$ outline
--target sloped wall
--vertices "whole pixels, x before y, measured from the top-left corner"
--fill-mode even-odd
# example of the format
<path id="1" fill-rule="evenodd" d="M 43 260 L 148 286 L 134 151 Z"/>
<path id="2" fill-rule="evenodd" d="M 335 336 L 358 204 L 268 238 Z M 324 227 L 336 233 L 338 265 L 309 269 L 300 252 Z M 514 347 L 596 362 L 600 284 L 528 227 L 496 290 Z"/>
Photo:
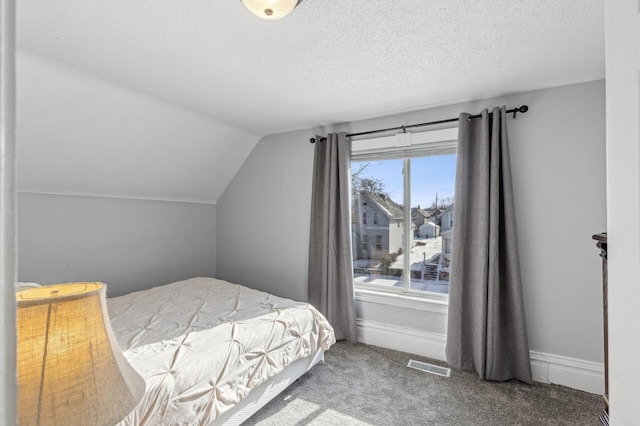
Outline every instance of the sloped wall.
<path id="1" fill-rule="evenodd" d="M 198 275 L 215 276 L 215 201 L 256 143 L 257 137 L 198 113 L 113 83 L 85 72 L 20 50 L 17 56 L 17 184 L 19 193 L 18 280 L 45 283 L 86 280 L 107 282 L 109 297 Z"/>
<path id="2" fill-rule="evenodd" d="M 17 64 L 17 179 L 18 190 L 22 192 L 96 196 L 207 203 L 214 203 L 257 142 L 259 137 L 199 113 L 100 78 L 89 73 L 24 52 L 19 52 Z"/>

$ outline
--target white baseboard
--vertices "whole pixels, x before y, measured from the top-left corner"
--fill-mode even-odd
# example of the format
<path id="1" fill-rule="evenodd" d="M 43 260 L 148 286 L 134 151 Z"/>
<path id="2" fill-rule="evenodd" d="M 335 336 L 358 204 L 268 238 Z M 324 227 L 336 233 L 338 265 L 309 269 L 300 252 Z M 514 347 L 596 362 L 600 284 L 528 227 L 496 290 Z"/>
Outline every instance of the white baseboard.
<path id="1" fill-rule="evenodd" d="M 600 394 L 604 393 L 604 365 L 600 363 L 535 351 L 530 351 L 533 379 L 538 382 L 558 384 L 592 393 Z"/>
<path id="2" fill-rule="evenodd" d="M 359 319 L 357 320 L 358 332 L 358 340 L 363 343 L 387 348 L 423 356 L 439 360 L 446 361 L 445 346 L 446 348 L 446 335 L 442 334 L 402 327 L 376 322 Z"/>
<path id="3" fill-rule="evenodd" d="M 530 351 L 533 380 L 542 383 L 552 383 L 592 393 L 601 394 L 604 390 L 604 364 L 578 359 L 535 351 Z M 446 361 L 446 335 L 387 324 L 358 319 L 358 338 L 360 342 L 423 356 L 439 360 Z"/>

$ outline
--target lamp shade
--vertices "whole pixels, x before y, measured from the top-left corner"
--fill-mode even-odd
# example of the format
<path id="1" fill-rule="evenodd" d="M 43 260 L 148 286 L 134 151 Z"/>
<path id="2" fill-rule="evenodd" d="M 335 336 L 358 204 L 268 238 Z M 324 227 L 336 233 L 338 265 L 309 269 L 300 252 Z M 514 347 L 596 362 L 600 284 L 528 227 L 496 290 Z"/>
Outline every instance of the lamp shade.
<path id="1" fill-rule="evenodd" d="M 266 19 L 272 20 L 279 19 L 289 14 L 296 6 L 299 2 L 299 0 L 242 0 L 242 3 L 253 13 L 257 16 Z"/>
<path id="2" fill-rule="evenodd" d="M 19 425 L 114 425 L 132 410 L 144 394 L 145 382 L 125 359 L 113 335 L 106 308 L 105 287 L 103 283 L 69 283 L 28 289 L 17 292 L 17 328 L 18 415 Z"/>

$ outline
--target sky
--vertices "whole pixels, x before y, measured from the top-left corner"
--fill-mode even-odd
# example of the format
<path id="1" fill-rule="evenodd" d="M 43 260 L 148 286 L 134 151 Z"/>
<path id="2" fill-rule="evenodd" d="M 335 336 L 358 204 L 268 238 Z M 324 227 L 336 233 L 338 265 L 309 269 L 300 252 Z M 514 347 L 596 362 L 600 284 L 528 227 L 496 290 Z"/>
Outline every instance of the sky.
<path id="1" fill-rule="evenodd" d="M 428 208 L 434 202 L 437 194 L 439 200 L 449 197 L 453 198 L 455 181 L 455 166 L 456 158 L 456 154 L 411 158 L 411 207 Z M 384 182 L 384 190 L 396 203 L 403 204 L 403 178 L 402 173 L 403 159 L 395 160 L 371 161 L 365 170 L 360 176 L 365 177 L 377 178 Z M 360 162 L 353 161 L 352 170 L 357 170 Z"/>

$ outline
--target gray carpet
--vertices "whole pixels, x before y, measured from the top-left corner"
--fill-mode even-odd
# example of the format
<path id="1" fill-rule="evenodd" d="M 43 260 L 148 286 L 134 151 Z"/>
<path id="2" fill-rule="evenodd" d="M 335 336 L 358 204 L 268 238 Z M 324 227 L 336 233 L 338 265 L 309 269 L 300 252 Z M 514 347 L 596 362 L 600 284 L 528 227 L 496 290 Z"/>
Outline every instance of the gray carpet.
<path id="1" fill-rule="evenodd" d="M 409 358 L 443 365 L 443 363 L 404 353 L 368 345 L 339 342 L 326 353 L 324 364 L 320 363 L 243 424 L 250 425 L 375 425 L 599 425 L 598 415 L 603 405 L 601 396 L 554 385 L 536 384 L 531 386 L 515 381 L 500 383 L 482 381 L 475 374 L 452 372 L 450 379 L 407 368 Z"/>

